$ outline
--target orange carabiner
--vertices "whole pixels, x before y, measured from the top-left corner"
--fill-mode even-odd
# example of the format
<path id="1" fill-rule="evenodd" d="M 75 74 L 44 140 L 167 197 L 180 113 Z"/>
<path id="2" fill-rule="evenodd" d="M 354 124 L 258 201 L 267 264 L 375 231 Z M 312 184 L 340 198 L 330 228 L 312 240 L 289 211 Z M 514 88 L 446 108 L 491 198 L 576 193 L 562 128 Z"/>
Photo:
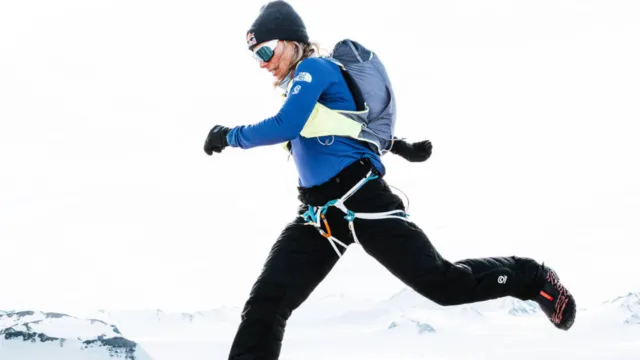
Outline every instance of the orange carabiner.
<path id="1" fill-rule="evenodd" d="M 324 214 L 320 214 L 320 216 L 323 221 L 324 225 L 326 229 L 326 232 L 324 231 L 321 232 L 322 236 L 326 237 L 324 238 L 328 238 L 332 237 L 331 232 L 331 230 L 325 217 Z"/>

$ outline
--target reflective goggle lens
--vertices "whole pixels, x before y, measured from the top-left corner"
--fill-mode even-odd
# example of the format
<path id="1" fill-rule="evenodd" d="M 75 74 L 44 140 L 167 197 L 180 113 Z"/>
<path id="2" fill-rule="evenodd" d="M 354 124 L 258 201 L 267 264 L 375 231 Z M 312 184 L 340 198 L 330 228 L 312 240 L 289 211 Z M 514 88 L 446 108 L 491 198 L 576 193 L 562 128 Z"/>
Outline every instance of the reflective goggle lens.
<path id="1" fill-rule="evenodd" d="M 276 46 L 277 46 L 278 42 L 278 40 L 273 40 L 258 49 L 253 53 L 254 58 L 259 61 L 266 62 L 270 61 L 274 54 Z"/>

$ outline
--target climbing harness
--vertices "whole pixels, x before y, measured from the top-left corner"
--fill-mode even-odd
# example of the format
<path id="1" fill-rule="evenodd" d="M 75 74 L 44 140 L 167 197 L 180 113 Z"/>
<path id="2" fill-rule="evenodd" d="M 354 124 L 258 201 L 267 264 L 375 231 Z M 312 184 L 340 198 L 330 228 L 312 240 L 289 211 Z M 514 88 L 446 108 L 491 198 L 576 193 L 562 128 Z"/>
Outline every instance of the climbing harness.
<path id="1" fill-rule="evenodd" d="M 317 228 L 321 235 L 327 239 L 340 258 L 342 256 L 336 245 L 336 243 L 347 249 L 348 245 L 342 242 L 333 236 L 325 215 L 329 207 L 334 206 L 341 210 L 346 214 L 344 218 L 348 221 L 348 226 L 353 236 L 355 242 L 361 245 L 356 235 L 354 224 L 356 218 L 373 220 L 377 219 L 394 218 L 410 221 L 408 218 L 409 214 L 403 210 L 393 210 L 385 212 L 371 213 L 356 213 L 346 207 L 344 202 L 362 187 L 368 181 L 378 178 L 378 175 L 374 174 L 371 169 L 366 176 L 357 183 L 346 193 L 340 199 L 331 200 L 322 206 L 309 206 L 308 210 L 300 216 L 306 220 L 306 225 L 311 225 Z"/>

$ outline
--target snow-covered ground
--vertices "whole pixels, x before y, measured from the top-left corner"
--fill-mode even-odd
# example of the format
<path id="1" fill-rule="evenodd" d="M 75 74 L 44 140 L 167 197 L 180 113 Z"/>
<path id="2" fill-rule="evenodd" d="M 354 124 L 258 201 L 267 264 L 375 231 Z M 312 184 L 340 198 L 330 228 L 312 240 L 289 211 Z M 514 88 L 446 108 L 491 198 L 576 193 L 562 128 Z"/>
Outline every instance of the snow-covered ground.
<path id="1" fill-rule="evenodd" d="M 534 303 L 507 298 L 461 306 L 441 307 L 421 297 L 411 290 L 405 289 L 386 301 L 371 301 L 338 296 L 311 299 L 295 312 L 287 327 L 281 360 L 426 359 L 620 359 L 639 359 L 640 349 L 640 293 L 629 293 L 590 308 L 580 309 L 574 326 L 568 333 L 555 329 Z M 171 313 L 160 310 L 97 311 L 84 318 L 52 313 L 26 312 L 0 312 L 0 360 L 116 359 L 193 360 L 225 359 L 240 316 L 240 308 L 221 308 L 197 313 Z M 123 338 L 134 345 L 135 352 L 95 343 L 88 346 L 82 341 L 103 338 Z M 52 338 L 64 338 L 66 342 L 30 340 L 12 336 L 17 331 L 32 334 L 42 334 Z"/>

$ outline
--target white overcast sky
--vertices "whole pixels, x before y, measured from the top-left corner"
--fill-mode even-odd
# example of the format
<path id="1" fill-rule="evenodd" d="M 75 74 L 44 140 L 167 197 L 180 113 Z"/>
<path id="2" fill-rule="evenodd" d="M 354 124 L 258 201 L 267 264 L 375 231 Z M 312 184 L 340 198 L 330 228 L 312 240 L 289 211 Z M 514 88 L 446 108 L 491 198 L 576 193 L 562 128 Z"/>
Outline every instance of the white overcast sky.
<path id="1" fill-rule="evenodd" d="M 0 309 L 34 309 L 64 311 L 104 308 L 159 308 L 189 311 L 226 305 L 241 306 L 281 228 L 295 216 L 297 179 L 294 165 L 278 146 L 247 150 L 229 149 L 210 158 L 201 149 L 208 130 L 214 125 L 251 124 L 276 113 L 280 102 L 268 74 L 260 70 L 245 48 L 244 35 L 263 1 L 148 1 L 23 0 L 2 2 L 0 9 L 0 263 L 3 270 Z M 638 124 L 640 120 L 640 5 L 635 1 L 414 1 L 370 2 L 325 0 L 292 2 L 305 19 L 311 37 L 330 49 L 336 40 L 350 36 L 378 52 L 389 70 L 399 102 L 397 134 L 413 140 L 432 139 L 435 154 L 427 163 L 412 164 L 387 156 L 388 181 L 409 195 L 412 217 L 447 258 L 517 255 L 533 257 L 554 267 L 582 306 L 640 289 L 639 245 L 640 239 L 640 152 Z M 383 299 L 404 286 L 355 245 L 312 296 L 338 293 Z"/>

